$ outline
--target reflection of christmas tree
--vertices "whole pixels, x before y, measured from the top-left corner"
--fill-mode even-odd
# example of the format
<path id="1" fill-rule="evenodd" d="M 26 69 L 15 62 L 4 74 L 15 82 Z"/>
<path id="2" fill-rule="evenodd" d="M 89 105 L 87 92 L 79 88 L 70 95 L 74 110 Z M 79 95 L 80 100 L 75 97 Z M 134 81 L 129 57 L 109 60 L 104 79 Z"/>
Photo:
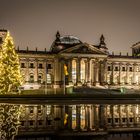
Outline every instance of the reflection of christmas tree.
<path id="1" fill-rule="evenodd" d="M 0 94 L 5 94 L 12 91 L 17 91 L 18 88 L 21 83 L 21 81 L 20 68 L 18 55 L 16 54 L 14 45 L 12 37 L 11 37 L 9 32 L 7 32 L 6 38 L 4 40 L 2 44 L 2 46 L 0 46 Z"/>
<path id="2" fill-rule="evenodd" d="M 14 105 L 4 104 L 0 104 L 0 140 L 14 140 L 14 136 L 17 134 L 19 125 L 20 123 L 19 124 L 19 119 L 21 111 L 21 109 L 20 105 Z"/>

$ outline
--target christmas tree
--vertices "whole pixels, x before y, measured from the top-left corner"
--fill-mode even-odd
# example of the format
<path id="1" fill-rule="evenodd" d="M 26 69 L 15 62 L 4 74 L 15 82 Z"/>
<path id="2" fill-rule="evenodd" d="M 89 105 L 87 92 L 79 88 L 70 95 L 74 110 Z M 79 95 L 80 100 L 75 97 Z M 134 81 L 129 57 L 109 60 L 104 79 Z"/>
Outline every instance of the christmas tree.
<path id="1" fill-rule="evenodd" d="M 22 112 L 22 106 L 20 105 L 4 104 L 0 104 L 0 140 L 14 140 L 15 135 L 19 134 L 18 133 L 18 128 L 20 125 L 19 119 Z"/>
<path id="2" fill-rule="evenodd" d="M 15 47 L 13 42 L 13 38 L 11 37 L 9 32 L 7 32 L 6 36 L 0 47 L 0 94 L 7 94 L 9 92 L 13 92 L 18 91 L 18 88 L 21 84 L 21 79 L 20 68 L 18 55 L 16 54 Z"/>

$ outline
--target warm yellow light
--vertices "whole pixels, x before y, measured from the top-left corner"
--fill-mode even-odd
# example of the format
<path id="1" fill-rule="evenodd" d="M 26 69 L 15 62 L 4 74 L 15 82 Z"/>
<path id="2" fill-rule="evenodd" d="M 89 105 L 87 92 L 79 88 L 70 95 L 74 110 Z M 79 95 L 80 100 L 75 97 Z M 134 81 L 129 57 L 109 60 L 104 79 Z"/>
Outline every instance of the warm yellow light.
<path id="1" fill-rule="evenodd" d="M 136 107 L 136 114 L 138 115 L 139 112 L 138 105 Z"/>

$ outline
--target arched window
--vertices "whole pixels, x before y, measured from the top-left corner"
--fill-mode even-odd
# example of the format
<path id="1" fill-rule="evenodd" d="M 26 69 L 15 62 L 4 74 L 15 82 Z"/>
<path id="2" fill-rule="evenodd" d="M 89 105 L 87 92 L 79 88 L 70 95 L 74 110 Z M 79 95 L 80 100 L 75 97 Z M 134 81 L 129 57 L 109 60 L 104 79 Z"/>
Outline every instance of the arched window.
<path id="1" fill-rule="evenodd" d="M 32 83 L 34 83 L 34 75 L 32 74 L 30 74 L 29 78 L 29 82 Z"/>
<path id="2" fill-rule="evenodd" d="M 42 83 L 43 81 L 43 77 L 41 73 L 38 75 L 38 83 Z"/>
<path id="3" fill-rule="evenodd" d="M 76 60 L 72 60 L 72 82 L 75 83 L 76 83 Z"/>

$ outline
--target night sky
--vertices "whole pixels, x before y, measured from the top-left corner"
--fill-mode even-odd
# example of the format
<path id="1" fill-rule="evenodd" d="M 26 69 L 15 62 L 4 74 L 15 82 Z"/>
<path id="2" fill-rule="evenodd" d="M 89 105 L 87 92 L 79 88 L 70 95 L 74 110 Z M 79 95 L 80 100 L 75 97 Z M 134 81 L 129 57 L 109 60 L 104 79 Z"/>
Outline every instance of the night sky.
<path id="1" fill-rule="evenodd" d="M 124 54 L 128 53 L 127 52 L 131 53 L 130 47 L 137 42 L 140 41 L 140 0 L 0 0 L 0 28 L 8 29 L 11 33 L 14 38 L 15 44 L 21 48 L 19 49 L 25 49 L 28 45 L 33 51 L 37 46 L 39 50 L 49 49 L 55 37 L 57 30 L 59 30 L 61 35 L 72 35 L 78 37 L 81 41 L 86 42 L 92 44 L 98 44 L 100 35 L 104 34 L 106 41 L 107 46 L 111 52 L 114 51 L 116 55 L 120 51 Z"/>

